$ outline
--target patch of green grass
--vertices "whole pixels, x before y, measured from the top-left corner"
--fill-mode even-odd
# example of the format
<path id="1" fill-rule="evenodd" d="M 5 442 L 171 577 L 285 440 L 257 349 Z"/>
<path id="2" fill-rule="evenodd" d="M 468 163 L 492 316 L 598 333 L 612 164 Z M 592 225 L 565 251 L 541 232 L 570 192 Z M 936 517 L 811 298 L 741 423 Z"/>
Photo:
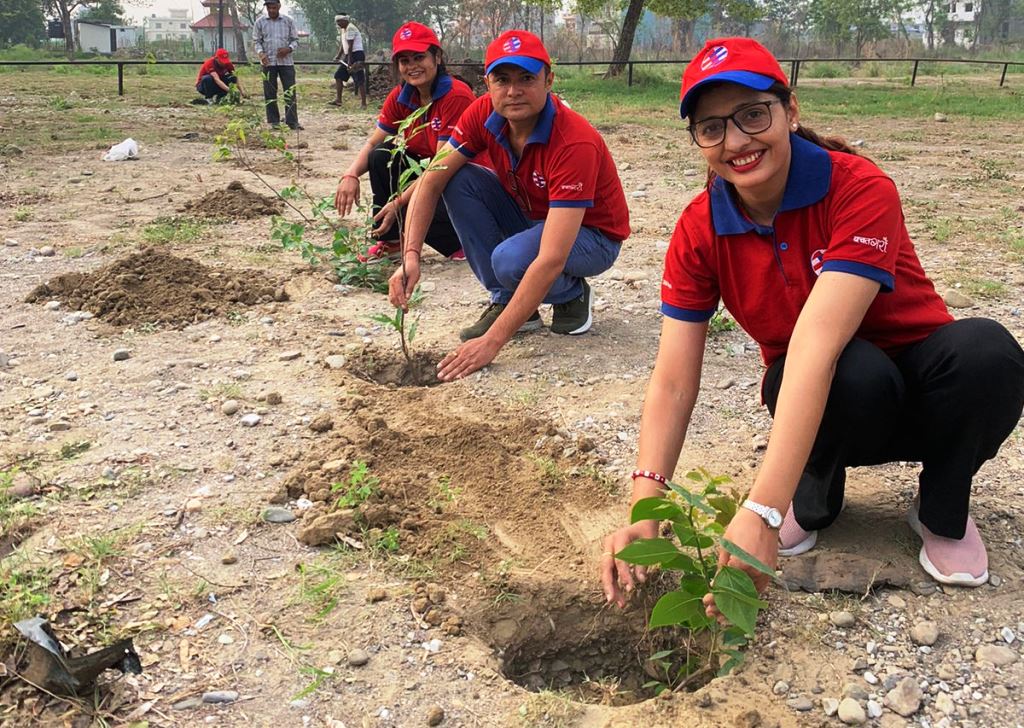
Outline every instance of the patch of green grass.
<path id="1" fill-rule="evenodd" d="M 734 319 L 727 315 L 727 311 L 723 308 L 719 308 L 712 316 L 709 322 L 709 334 L 713 336 L 736 330 L 738 327 Z"/>
<path id="2" fill-rule="evenodd" d="M 62 445 L 57 454 L 57 457 L 62 460 L 73 460 L 83 453 L 87 451 L 91 448 L 91 442 L 83 440 L 84 441 L 77 441 L 67 442 Z"/>
<path id="3" fill-rule="evenodd" d="M 36 503 L 30 500 L 11 497 L 8 492 L 13 485 L 19 468 L 12 468 L 7 470 L 0 470 L 0 536 L 9 536 L 16 533 L 40 512 Z"/>
<path id="4" fill-rule="evenodd" d="M 443 511 L 445 507 L 454 503 L 462 493 L 462 488 L 452 485 L 451 476 L 447 475 L 442 475 L 438 477 L 434 490 L 434 493 L 428 501 L 428 505 L 437 512 Z"/>
<path id="5" fill-rule="evenodd" d="M 971 293 L 976 296 L 984 298 L 1000 299 L 1006 296 L 1008 292 L 1006 284 L 1000 281 L 988 279 L 971 279 L 965 282 L 964 287 Z"/>
<path id="6" fill-rule="evenodd" d="M 540 482 L 547 490 L 552 491 L 559 489 L 566 483 L 566 475 L 559 466 L 553 459 L 530 455 L 526 457 L 533 462 L 540 469 Z"/>
<path id="7" fill-rule="evenodd" d="M 978 181 L 995 180 L 1010 180 L 1011 177 L 1004 167 L 1004 165 L 996 160 L 987 158 L 982 158 L 977 160 L 981 171 Z"/>
<path id="8" fill-rule="evenodd" d="M 218 400 L 241 399 L 245 399 L 244 391 L 238 383 L 231 382 L 218 384 L 208 389 L 200 389 L 198 392 L 199 397 L 203 402 L 213 399 Z"/>
<path id="9" fill-rule="evenodd" d="M 350 469 L 348 482 L 339 482 L 331 484 L 331 492 L 339 494 L 336 503 L 336 508 L 357 508 L 379 491 L 380 479 L 370 474 L 367 464 L 362 461 L 355 461 Z"/>
<path id="10" fill-rule="evenodd" d="M 0 624 L 10 625 L 16 622 L 45 612 L 51 600 L 49 591 L 50 577 L 49 568 L 28 565 L 20 555 L 16 554 L 0 561 Z M 0 645 L 13 637 L 12 630 L 6 628 L 0 636 Z"/>
<path id="11" fill-rule="evenodd" d="M 32 219 L 33 213 L 31 209 L 23 207 L 20 207 L 15 210 L 13 217 L 16 222 L 26 222 Z"/>
<path id="12" fill-rule="evenodd" d="M 928 230 L 935 241 L 941 243 L 945 243 L 949 241 L 952 235 L 952 222 L 949 218 L 941 217 L 933 217 L 927 219 L 925 223 Z"/>
<path id="13" fill-rule="evenodd" d="M 141 235 L 144 241 L 150 244 L 185 244 L 197 242 L 203 238 L 207 229 L 207 224 L 196 220 L 179 217 L 160 217 L 142 228 Z"/>
<path id="14" fill-rule="evenodd" d="M 307 617 L 307 621 L 316 622 L 322 621 L 337 607 L 339 600 L 345 589 L 345 580 L 343 574 L 336 564 L 329 560 L 325 563 L 298 564 L 296 568 L 299 575 L 299 584 L 297 597 L 298 601 L 311 605 L 315 612 Z"/>
<path id="15" fill-rule="evenodd" d="M 73 259 L 81 258 L 85 253 L 84 249 L 79 246 L 72 246 L 67 248 L 63 249 L 63 254 L 66 258 Z"/>

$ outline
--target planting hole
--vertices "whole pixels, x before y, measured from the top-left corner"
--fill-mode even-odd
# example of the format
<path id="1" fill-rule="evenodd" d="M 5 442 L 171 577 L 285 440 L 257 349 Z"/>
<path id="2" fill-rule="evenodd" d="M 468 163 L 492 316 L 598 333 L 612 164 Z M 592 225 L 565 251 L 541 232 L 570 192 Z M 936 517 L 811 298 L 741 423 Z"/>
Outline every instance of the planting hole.
<path id="1" fill-rule="evenodd" d="M 382 385 L 401 387 L 432 387 L 442 383 L 437 377 L 437 363 L 443 358 L 443 354 L 430 351 L 417 351 L 411 353 L 411 362 L 407 360 L 401 352 L 383 352 L 366 349 L 350 361 L 348 367 L 352 374 L 367 381 Z"/>

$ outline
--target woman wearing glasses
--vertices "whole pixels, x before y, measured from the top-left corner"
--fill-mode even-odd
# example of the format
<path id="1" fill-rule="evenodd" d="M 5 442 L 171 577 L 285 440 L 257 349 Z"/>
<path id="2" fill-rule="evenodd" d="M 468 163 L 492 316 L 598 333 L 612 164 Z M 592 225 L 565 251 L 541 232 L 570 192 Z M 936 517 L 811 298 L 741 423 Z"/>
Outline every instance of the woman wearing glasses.
<path id="1" fill-rule="evenodd" d="M 420 161 L 430 159 L 447 141 L 457 120 L 476 97 L 468 85 L 447 73 L 439 40 L 431 29 L 419 23 L 407 22 L 396 31 L 392 44 L 392 61 L 395 74 L 402 82 L 390 92 L 384 103 L 375 128 L 367 141 L 340 180 L 336 191 L 335 204 L 340 215 L 347 215 L 359 199 L 359 177 L 369 170 L 375 228 L 371 232 L 379 242 L 368 249 L 368 258 L 396 257 L 399 249 L 399 217 L 411 199 L 415 185 L 410 185 L 398 196 L 399 177 L 409 168 L 409 159 Z M 447 258 L 464 260 L 460 242 L 443 206 L 437 207 L 425 241 Z M 403 154 L 396 154 L 388 137 L 395 134 L 404 120 L 423 107 L 430 107 L 405 129 L 406 148 Z"/>
<path id="2" fill-rule="evenodd" d="M 774 420 L 767 452 L 746 501 L 729 526 L 726 537 L 767 564 L 808 550 L 842 511 L 846 466 L 920 460 L 919 490 L 907 518 L 922 540 L 919 563 L 935 580 L 974 587 L 988 580 L 986 550 L 968 510 L 972 477 L 1016 426 L 1024 403 L 1024 351 L 1000 324 L 982 318 L 954 321 L 923 270 L 906 231 L 896 186 L 880 169 L 836 139 L 823 139 L 801 124 L 800 108 L 776 59 L 757 42 L 743 38 L 710 40 L 683 73 L 680 112 L 709 166 L 708 186 L 683 210 L 667 253 L 662 291 L 663 326 L 657 360 L 645 399 L 632 501 L 658 494 L 676 465 L 699 388 L 708 322 L 720 301 L 759 345 L 766 365 L 761 394 Z M 631 540 L 657 535 L 658 522 L 645 520 L 619 530 L 605 538 L 601 577 L 608 600 L 620 604 L 645 573 L 613 558 Z M 748 571 L 762 590 L 768 580 L 732 557 L 727 563 Z"/>

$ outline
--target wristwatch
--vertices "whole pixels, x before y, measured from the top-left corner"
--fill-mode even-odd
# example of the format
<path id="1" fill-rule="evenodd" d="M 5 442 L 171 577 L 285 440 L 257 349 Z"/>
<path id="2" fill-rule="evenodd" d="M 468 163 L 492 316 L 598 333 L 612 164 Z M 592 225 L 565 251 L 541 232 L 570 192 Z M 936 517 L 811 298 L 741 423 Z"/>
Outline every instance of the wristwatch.
<path id="1" fill-rule="evenodd" d="M 783 517 L 778 509 L 754 502 L 748 499 L 741 506 L 755 513 L 762 518 L 769 527 L 773 529 L 779 529 L 783 522 Z"/>

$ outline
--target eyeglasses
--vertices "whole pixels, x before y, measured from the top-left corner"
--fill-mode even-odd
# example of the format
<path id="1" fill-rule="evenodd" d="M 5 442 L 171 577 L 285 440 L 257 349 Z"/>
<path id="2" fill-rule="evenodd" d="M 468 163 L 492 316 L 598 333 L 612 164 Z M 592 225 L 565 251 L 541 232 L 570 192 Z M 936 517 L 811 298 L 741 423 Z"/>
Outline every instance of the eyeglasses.
<path id="1" fill-rule="evenodd" d="M 507 173 L 507 178 L 514 197 L 523 209 L 528 213 L 532 211 L 529 196 L 527 192 L 519 187 L 517 178 L 514 171 L 510 169 Z"/>
<path id="2" fill-rule="evenodd" d="M 730 115 L 709 117 L 690 125 L 688 129 L 695 144 L 702 148 L 709 148 L 714 147 L 724 142 L 726 134 L 727 123 L 730 119 L 741 132 L 750 135 L 762 133 L 768 130 L 772 124 L 772 116 L 771 105 L 779 102 L 778 98 L 768 101 L 756 102 L 743 107 Z"/>

